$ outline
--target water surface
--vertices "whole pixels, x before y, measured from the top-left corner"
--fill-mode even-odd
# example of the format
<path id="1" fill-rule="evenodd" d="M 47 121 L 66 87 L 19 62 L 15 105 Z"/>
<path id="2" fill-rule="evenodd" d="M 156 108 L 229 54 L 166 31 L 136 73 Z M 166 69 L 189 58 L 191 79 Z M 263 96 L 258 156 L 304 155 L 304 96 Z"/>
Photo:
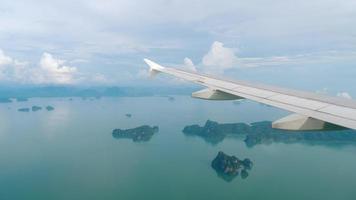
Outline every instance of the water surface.
<path id="1" fill-rule="evenodd" d="M 215 145 L 205 142 L 202 138 L 185 136 L 182 132 L 184 126 L 194 124 L 203 125 L 208 118 L 221 123 L 242 122 L 249 123 L 266 120 L 272 121 L 289 114 L 277 109 L 250 102 L 243 102 L 239 104 L 198 100 L 183 96 L 176 96 L 174 102 L 166 97 L 104 98 L 96 100 L 83 100 L 75 97 L 71 102 L 66 98 L 53 98 L 31 99 L 26 102 L 0 104 L 0 200 L 33 199 L 191 199 L 344 199 L 356 199 L 356 155 L 356 145 L 311 145 L 299 143 L 290 144 L 276 143 L 258 145 L 248 148 L 242 138 L 227 138 Z M 219 150 L 242 159 L 249 158 L 255 163 L 246 180 L 238 177 L 228 183 L 220 178 L 209 165 Z M 114 128 L 131 128 L 145 124 L 159 126 L 159 131 L 150 141 L 137 143 L 127 139 L 120 140 L 113 138 L 111 133 Z M 17 112 L 17 108 L 28 107 L 33 105 L 45 106 L 50 105 L 55 107 L 55 111 Z M 132 113 L 132 118 L 125 117 L 126 113 Z"/>

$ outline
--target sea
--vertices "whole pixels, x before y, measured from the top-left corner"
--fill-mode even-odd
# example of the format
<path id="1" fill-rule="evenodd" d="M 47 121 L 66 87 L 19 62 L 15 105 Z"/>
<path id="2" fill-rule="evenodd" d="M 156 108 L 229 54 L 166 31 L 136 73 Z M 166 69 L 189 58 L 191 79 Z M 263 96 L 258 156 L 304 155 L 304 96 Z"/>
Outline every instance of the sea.
<path id="1" fill-rule="evenodd" d="M 200 137 L 185 135 L 182 131 L 185 126 L 196 124 L 202 126 L 208 119 L 221 123 L 251 123 L 263 121 L 273 121 L 290 114 L 283 110 L 248 101 L 235 102 L 227 101 L 210 101 L 194 99 L 188 96 L 153 96 L 151 97 L 53 98 L 31 98 L 26 102 L 0 103 L 0 200 L 72 200 L 87 200 L 96 199 L 105 200 L 132 199 L 177 200 L 188 199 L 201 200 L 233 199 L 266 200 L 271 199 L 352 200 L 356 199 L 356 145 L 349 143 L 338 145 L 319 143 L 315 144 L 296 142 L 289 143 L 275 142 L 247 146 L 243 137 L 228 137 L 217 143 L 210 143 Z M 219 150 L 242 159 L 249 158 L 254 164 L 247 177 L 236 176 L 233 180 L 227 181 L 219 176 L 211 166 L 211 161 L 215 158 Z M 112 131 L 117 128 L 124 129 L 134 128 L 142 125 L 159 126 L 159 131 L 148 141 L 135 142 L 130 139 L 113 138 Z M 19 108 L 30 108 L 34 106 L 41 106 L 43 110 L 24 112 L 18 112 Z M 54 106 L 54 111 L 46 111 L 45 106 Z"/>

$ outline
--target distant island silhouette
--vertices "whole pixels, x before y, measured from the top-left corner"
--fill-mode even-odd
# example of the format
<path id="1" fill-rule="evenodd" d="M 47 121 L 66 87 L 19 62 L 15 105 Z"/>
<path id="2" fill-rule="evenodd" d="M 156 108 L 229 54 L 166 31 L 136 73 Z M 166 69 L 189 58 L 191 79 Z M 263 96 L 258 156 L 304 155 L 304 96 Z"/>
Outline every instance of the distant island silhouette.
<path id="1" fill-rule="evenodd" d="M 26 107 L 24 108 L 19 108 L 18 111 L 21 112 L 29 112 L 31 110 L 32 112 L 36 112 L 42 110 L 42 107 L 40 106 L 34 106 L 36 105 L 32 106 L 31 108 Z M 55 108 L 52 106 L 47 106 L 44 108 L 48 111 L 53 111 Z"/>

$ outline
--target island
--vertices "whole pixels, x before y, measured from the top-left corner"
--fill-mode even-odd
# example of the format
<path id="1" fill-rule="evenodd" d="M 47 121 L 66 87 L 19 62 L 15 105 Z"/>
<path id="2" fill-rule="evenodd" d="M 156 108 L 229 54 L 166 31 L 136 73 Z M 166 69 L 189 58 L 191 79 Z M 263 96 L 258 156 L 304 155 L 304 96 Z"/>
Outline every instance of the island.
<path id="1" fill-rule="evenodd" d="M 276 129 L 272 128 L 272 122 L 268 121 L 255 122 L 250 124 L 242 123 L 220 123 L 209 120 L 208 119 L 204 126 L 192 125 L 187 126 L 183 129 L 183 133 L 188 136 L 197 136 L 203 138 L 205 141 L 214 145 L 219 143 L 227 137 L 240 138 L 244 138 L 245 146 L 252 147 L 261 144 L 267 145 L 274 142 L 283 143 L 296 143 L 328 145 L 345 145 L 352 144 L 356 145 L 356 130 L 345 129 L 322 131 L 289 131 Z"/>
<path id="2" fill-rule="evenodd" d="M 251 170 L 253 165 L 252 161 L 250 159 L 246 158 L 243 160 L 241 160 L 235 156 L 230 156 L 221 151 L 220 151 L 213 161 L 211 163 L 211 167 L 217 172 L 218 176 L 225 180 L 226 181 L 230 182 L 240 174 L 241 174 L 241 178 L 244 179 L 248 177 L 248 170 Z"/>
<path id="3" fill-rule="evenodd" d="M 31 110 L 28 108 L 19 108 L 18 111 L 21 112 L 29 112 Z"/>
<path id="4" fill-rule="evenodd" d="M 46 106 L 46 110 L 49 111 L 53 111 L 54 109 L 54 107 L 52 106 Z"/>
<path id="5" fill-rule="evenodd" d="M 117 139 L 123 139 L 121 138 L 131 139 L 135 142 L 148 141 L 151 139 L 154 134 L 158 132 L 159 129 L 158 126 L 152 126 L 152 127 L 148 125 L 143 125 L 138 127 L 129 129 L 114 129 L 112 133 L 112 136 Z"/>
<path id="6" fill-rule="evenodd" d="M 32 106 L 32 108 L 31 108 L 33 112 L 34 112 L 38 111 L 42 109 L 42 107 L 38 106 Z"/>
<path id="7" fill-rule="evenodd" d="M 132 116 L 133 115 L 128 113 L 124 115 L 128 118 L 131 118 Z"/>
<path id="8" fill-rule="evenodd" d="M 229 135 L 241 135 L 243 136 L 248 133 L 250 128 L 248 124 L 242 123 L 232 123 L 220 124 L 217 122 L 209 120 L 207 120 L 204 126 L 194 125 L 187 126 L 183 129 L 183 133 L 189 136 L 198 136 L 203 138 L 207 142 L 212 144 L 216 144 L 224 140 L 225 137 Z"/>
<path id="9" fill-rule="evenodd" d="M 168 99 L 170 101 L 175 101 L 175 98 L 171 96 L 169 96 Z"/>
<path id="10" fill-rule="evenodd" d="M 18 102 L 23 102 L 28 101 L 28 98 L 22 97 L 17 97 L 16 100 Z"/>

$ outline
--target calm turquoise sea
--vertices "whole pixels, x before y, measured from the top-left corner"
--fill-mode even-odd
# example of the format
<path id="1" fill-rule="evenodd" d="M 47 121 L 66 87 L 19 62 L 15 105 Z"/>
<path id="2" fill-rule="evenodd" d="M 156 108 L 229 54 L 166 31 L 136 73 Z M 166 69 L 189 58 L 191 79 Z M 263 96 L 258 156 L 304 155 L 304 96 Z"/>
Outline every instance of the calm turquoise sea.
<path id="1" fill-rule="evenodd" d="M 44 199 L 86 200 L 95 199 L 165 199 L 252 199 L 309 199 L 316 200 L 339 199 L 356 200 L 356 146 L 352 145 L 333 146 L 320 144 L 314 145 L 299 143 L 290 144 L 276 143 L 258 145 L 248 148 L 242 138 L 228 138 L 215 145 L 205 142 L 202 138 L 185 136 L 182 132 L 184 126 L 194 124 L 202 125 L 209 119 L 222 123 L 235 122 L 244 122 L 248 123 L 266 120 L 272 121 L 289 114 L 281 110 L 246 101 L 239 103 L 196 100 L 186 96 L 175 96 L 175 100 L 171 101 L 166 97 L 108 98 L 102 98 L 98 100 L 83 100 L 75 97 L 71 102 L 66 98 L 35 98 L 25 102 L 0 104 L 0 200 L 33 199 L 37 200 Z M 238 177 L 228 183 L 219 177 L 210 165 L 219 150 L 242 159 L 248 158 L 255 164 L 246 179 Z M 135 143 L 130 140 L 113 138 L 111 133 L 114 128 L 132 128 L 144 124 L 159 126 L 159 132 L 148 142 Z M 51 105 L 55 107 L 55 111 L 17 112 L 18 108 L 27 107 L 33 105 L 44 106 Z M 125 113 L 132 113 L 132 118 L 125 117 Z"/>

